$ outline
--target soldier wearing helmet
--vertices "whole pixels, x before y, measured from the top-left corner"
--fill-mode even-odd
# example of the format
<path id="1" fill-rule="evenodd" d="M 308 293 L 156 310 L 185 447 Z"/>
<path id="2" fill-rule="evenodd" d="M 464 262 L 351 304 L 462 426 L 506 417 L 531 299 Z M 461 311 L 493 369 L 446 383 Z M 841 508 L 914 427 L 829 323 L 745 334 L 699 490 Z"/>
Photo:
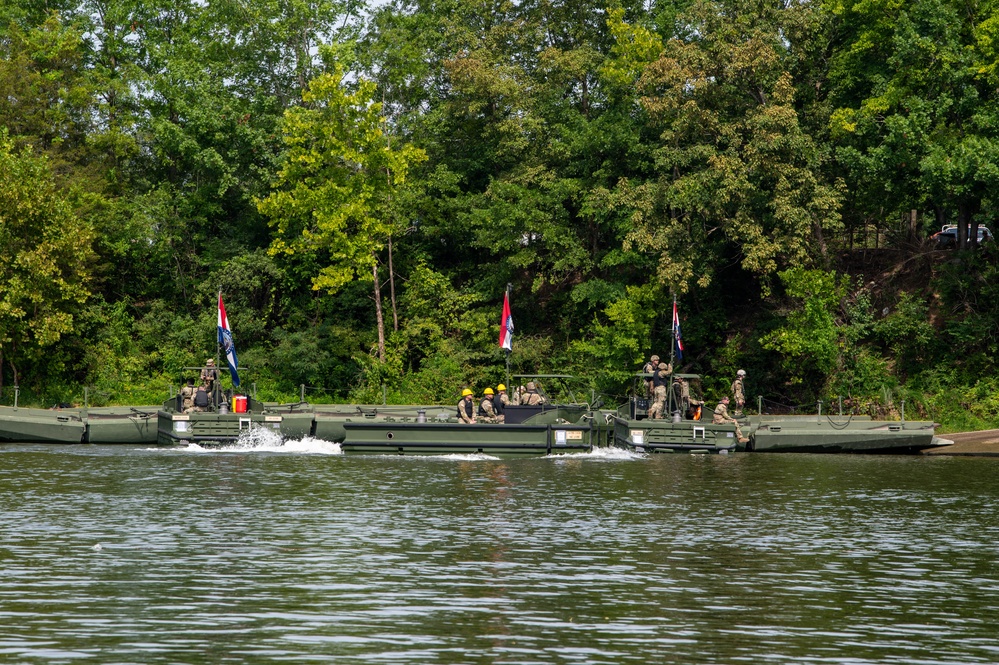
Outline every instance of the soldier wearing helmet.
<path id="1" fill-rule="evenodd" d="M 499 412 L 502 413 L 506 406 L 508 406 L 511 402 L 505 385 L 501 383 L 497 387 L 498 397 L 493 401 L 499 406 Z"/>
<path id="2" fill-rule="evenodd" d="M 201 370 L 200 379 L 200 383 L 205 386 L 206 393 L 214 399 L 216 388 L 219 384 L 220 373 L 215 364 L 214 359 L 208 358 L 205 362 L 205 367 Z"/>
<path id="3" fill-rule="evenodd" d="M 738 420 L 728 413 L 727 407 L 730 401 L 728 396 L 723 396 L 714 412 L 712 422 L 714 424 L 733 424 L 735 427 L 735 432 L 739 442 L 744 443 L 748 443 L 748 438 L 744 437 L 739 424 Z"/>
<path id="4" fill-rule="evenodd" d="M 526 384 L 526 391 L 523 395 L 520 403 L 523 405 L 534 406 L 543 404 L 547 400 L 537 391 L 537 386 L 533 381 Z"/>
<path id="5" fill-rule="evenodd" d="M 732 396 L 735 408 L 733 415 L 742 416 L 745 403 L 744 380 L 746 373 L 744 369 L 738 369 L 736 378 L 731 385 Z"/>
<path id="6" fill-rule="evenodd" d="M 670 372 L 669 367 L 666 363 L 659 363 L 658 367 L 653 379 L 653 396 L 654 400 L 648 412 L 648 418 L 662 418 L 665 413 L 667 393 L 668 377 Z"/>
<path id="7" fill-rule="evenodd" d="M 468 424 L 476 424 L 474 402 L 474 394 L 471 389 L 465 388 L 462 392 L 462 397 L 457 406 L 457 414 L 460 422 Z"/>
<path id="8" fill-rule="evenodd" d="M 654 374 L 657 370 L 660 360 L 659 355 L 652 355 L 647 363 L 643 366 L 642 371 L 643 374 Z M 647 378 L 645 381 L 646 387 L 646 398 L 652 398 L 654 386 L 651 378 Z"/>
<path id="9" fill-rule="evenodd" d="M 493 404 L 497 414 L 503 419 L 499 422 L 505 422 L 505 407 L 510 404 L 510 400 L 507 394 L 505 384 L 498 384 L 497 389 L 497 394 L 493 401 Z"/>
<path id="10" fill-rule="evenodd" d="M 479 420 L 484 423 L 502 423 L 506 419 L 498 413 L 494 399 L 494 391 L 488 386 L 484 391 L 484 396 L 480 403 L 478 415 Z"/>

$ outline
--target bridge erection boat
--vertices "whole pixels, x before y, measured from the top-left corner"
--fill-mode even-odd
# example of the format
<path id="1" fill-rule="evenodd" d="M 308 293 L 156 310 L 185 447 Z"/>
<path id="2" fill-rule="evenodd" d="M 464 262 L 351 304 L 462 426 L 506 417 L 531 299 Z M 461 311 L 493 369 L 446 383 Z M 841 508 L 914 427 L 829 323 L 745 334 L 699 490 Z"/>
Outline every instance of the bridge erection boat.
<path id="1" fill-rule="evenodd" d="M 79 443 L 107 444 L 124 443 L 152 443 L 156 441 L 156 414 L 158 406 L 139 406 L 56 408 L 49 409 L 0 406 L 0 442 Z"/>
<path id="2" fill-rule="evenodd" d="M 755 415 L 738 418 L 738 429 L 734 423 L 712 423 L 712 411 L 702 407 L 703 401 L 692 401 L 674 386 L 673 377 L 695 382 L 701 377 L 691 374 L 671 375 L 664 412 L 667 418 L 649 418 L 650 399 L 635 396 L 622 406 L 614 420 L 614 445 L 639 452 L 654 453 L 672 452 L 725 453 L 738 451 L 755 452 L 850 453 L 916 453 L 951 442 L 935 437 L 936 422 L 928 421 L 877 421 L 863 415 Z M 648 379 L 650 375 L 640 374 L 639 378 Z"/>

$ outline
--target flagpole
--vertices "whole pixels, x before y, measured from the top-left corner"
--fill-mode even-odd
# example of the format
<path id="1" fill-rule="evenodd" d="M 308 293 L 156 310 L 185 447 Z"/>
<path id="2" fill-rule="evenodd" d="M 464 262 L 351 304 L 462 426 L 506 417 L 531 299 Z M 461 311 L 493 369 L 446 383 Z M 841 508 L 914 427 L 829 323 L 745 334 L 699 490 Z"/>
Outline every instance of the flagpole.
<path id="1" fill-rule="evenodd" d="M 221 342 L 218 327 L 216 327 L 216 367 L 220 367 L 221 357 Z M 217 322 L 220 315 L 219 303 L 221 302 L 221 289 L 219 289 L 217 296 L 217 300 L 216 304 L 217 310 Z"/>
<path id="2" fill-rule="evenodd" d="M 216 327 L 216 346 L 215 369 L 213 370 L 217 376 L 214 382 L 213 399 L 217 409 L 221 398 L 221 373 L 219 370 L 221 359 L 221 342 L 218 327 Z M 218 290 L 216 306 L 217 312 L 217 323 L 220 316 L 221 289 Z"/>

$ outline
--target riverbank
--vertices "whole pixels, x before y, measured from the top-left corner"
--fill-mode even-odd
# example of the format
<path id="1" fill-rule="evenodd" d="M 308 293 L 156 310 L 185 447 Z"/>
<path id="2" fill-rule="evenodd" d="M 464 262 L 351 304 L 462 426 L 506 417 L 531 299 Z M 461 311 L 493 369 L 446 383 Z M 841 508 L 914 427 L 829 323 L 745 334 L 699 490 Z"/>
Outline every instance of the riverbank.
<path id="1" fill-rule="evenodd" d="M 947 434 L 940 437 L 955 442 L 951 445 L 925 450 L 922 454 L 929 455 L 972 456 L 992 456 L 999 457 L 999 429 L 954 433 Z"/>

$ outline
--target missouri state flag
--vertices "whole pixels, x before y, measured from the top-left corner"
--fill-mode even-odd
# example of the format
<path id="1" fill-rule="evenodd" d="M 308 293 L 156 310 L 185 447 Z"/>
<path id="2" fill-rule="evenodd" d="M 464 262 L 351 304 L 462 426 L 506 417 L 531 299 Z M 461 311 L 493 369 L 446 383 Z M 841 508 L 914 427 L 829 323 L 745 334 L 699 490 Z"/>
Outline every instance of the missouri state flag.
<path id="1" fill-rule="evenodd" d="M 218 343 L 223 349 L 230 373 L 233 385 L 238 387 L 240 383 L 237 370 L 238 366 L 238 361 L 232 335 L 221 294 L 219 292 L 218 303 Z"/>
<path id="2" fill-rule="evenodd" d="M 683 356 L 683 347 L 680 323 L 676 301 L 674 299 L 673 308 L 673 324 L 672 329 L 675 342 L 676 355 L 677 359 L 682 360 Z"/>
<path id="3" fill-rule="evenodd" d="M 511 314 L 509 300 L 509 292 L 504 293 L 504 301 L 501 318 L 499 338 L 499 346 L 508 351 L 512 351 L 512 337 L 514 326 Z"/>

